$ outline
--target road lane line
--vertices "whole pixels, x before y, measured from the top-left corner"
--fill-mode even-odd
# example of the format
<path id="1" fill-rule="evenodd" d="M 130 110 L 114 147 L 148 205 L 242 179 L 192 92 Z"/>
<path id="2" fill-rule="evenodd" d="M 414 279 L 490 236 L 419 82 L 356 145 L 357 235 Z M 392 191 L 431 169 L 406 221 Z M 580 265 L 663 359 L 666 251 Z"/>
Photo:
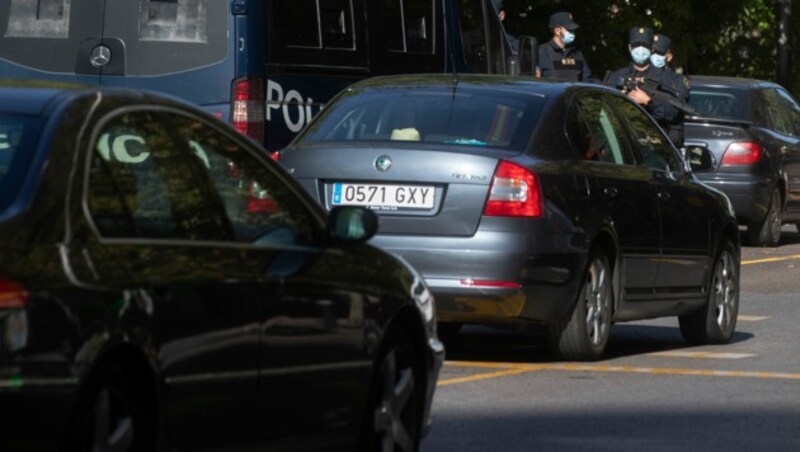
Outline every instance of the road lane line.
<path id="1" fill-rule="evenodd" d="M 770 319 L 772 317 L 768 316 L 764 316 L 746 315 L 738 315 L 737 319 L 740 321 L 748 322 L 752 322 Z"/>
<path id="2" fill-rule="evenodd" d="M 692 358 L 715 359 L 739 359 L 757 356 L 757 354 L 747 353 L 717 352 L 701 351 L 667 351 L 663 352 L 657 352 L 648 354 L 651 356 L 676 357 L 681 358 Z"/>
<path id="3" fill-rule="evenodd" d="M 775 257 L 765 258 L 759 259 L 745 260 L 741 261 L 741 265 L 750 265 L 775 262 L 790 260 L 796 260 L 800 259 L 800 254 L 794 254 L 796 255 L 791 255 Z"/>
<path id="4" fill-rule="evenodd" d="M 437 382 L 437 386 L 443 386 L 455 384 L 464 383 L 481 380 L 496 378 L 540 371 L 542 368 L 527 366 L 523 366 L 519 367 L 516 367 L 496 372 L 476 374 L 464 377 L 453 378 L 441 380 L 441 379 Z"/>

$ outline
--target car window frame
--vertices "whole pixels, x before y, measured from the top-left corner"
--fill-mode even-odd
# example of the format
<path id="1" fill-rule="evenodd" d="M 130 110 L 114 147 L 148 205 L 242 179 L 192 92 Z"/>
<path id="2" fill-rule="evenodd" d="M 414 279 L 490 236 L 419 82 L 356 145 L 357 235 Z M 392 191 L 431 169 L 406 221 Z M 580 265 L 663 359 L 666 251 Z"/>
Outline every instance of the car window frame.
<path id="1" fill-rule="evenodd" d="M 588 89 L 574 90 L 569 97 L 567 102 L 568 106 L 565 117 L 564 126 L 565 134 L 570 145 L 573 151 L 572 158 L 579 161 L 618 166 L 635 166 L 639 163 L 638 159 L 638 155 L 632 144 L 623 119 L 614 107 L 608 101 L 611 94 L 595 90 Z M 628 158 L 629 162 L 621 162 L 602 160 L 593 160 L 582 158 L 572 139 L 568 131 L 568 124 L 575 110 L 582 110 L 582 100 L 587 97 L 597 97 L 621 128 L 617 129 L 613 124 L 608 124 L 614 128 L 615 136 L 621 151 L 624 155 L 622 156 Z"/>

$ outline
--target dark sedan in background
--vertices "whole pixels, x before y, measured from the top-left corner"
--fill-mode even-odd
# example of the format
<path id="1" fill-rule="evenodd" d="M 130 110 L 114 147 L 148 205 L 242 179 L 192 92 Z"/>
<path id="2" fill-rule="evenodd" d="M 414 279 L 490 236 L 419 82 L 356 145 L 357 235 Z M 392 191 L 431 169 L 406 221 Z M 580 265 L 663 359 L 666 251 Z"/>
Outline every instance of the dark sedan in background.
<path id="1" fill-rule="evenodd" d="M 217 450 L 247 444 L 273 450 L 415 450 L 427 426 L 435 383 L 443 358 L 443 347 L 436 337 L 433 298 L 421 277 L 408 264 L 364 243 L 377 229 L 377 217 L 363 208 L 343 207 L 327 215 L 263 150 L 226 125 L 177 101 L 126 90 L 67 91 L 0 88 L 0 451 L 68 450 L 91 451 Z"/>
<path id="2" fill-rule="evenodd" d="M 421 272 L 437 298 L 438 315 L 443 329 L 454 330 L 462 323 L 547 325 L 555 352 L 563 358 L 582 360 L 602 357 L 613 322 L 663 316 L 679 316 L 683 337 L 694 343 L 722 343 L 732 338 L 738 307 L 739 234 L 730 204 L 726 196 L 698 182 L 668 139 L 643 110 L 613 90 L 592 85 L 543 83 L 500 76 L 390 76 L 358 83 L 340 94 L 304 133 L 280 154 L 280 160 L 309 192 L 329 209 L 345 205 L 369 206 L 381 216 L 380 230 L 371 243 L 400 255 Z"/>
<path id="3" fill-rule="evenodd" d="M 692 76 L 690 102 L 698 114 L 685 119 L 685 145 L 688 151 L 701 156 L 706 152 L 713 163 L 708 170 L 696 172 L 696 177 L 705 183 L 726 193 L 733 204 L 738 219 L 747 229 L 748 242 L 760 246 L 774 246 L 779 243 L 782 223 L 800 224 L 800 104 L 784 89 L 773 82 L 738 78 L 707 76 Z"/>

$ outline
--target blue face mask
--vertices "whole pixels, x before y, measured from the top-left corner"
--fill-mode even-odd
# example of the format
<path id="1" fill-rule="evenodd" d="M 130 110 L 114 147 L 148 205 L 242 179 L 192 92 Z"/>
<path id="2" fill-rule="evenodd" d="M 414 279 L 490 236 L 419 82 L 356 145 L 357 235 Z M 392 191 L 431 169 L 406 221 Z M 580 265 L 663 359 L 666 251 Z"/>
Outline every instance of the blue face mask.
<path id="1" fill-rule="evenodd" d="M 575 38 L 575 34 L 572 33 L 567 30 L 564 30 L 564 34 L 562 36 L 562 40 L 565 45 L 569 45 L 574 42 Z"/>
<path id="2" fill-rule="evenodd" d="M 631 50 L 631 56 L 634 63 L 638 65 L 642 65 L 646 63 L 650 57 L 651 53 L 650 49 L 640 46 Z"/>
<path id="3" fill-rule="evenodd" d="M 660 54 L 655 53 L 650 56 L 650 60 L 653 65 L 658 68 L 661 68 L 665 66 L 666 62 L 666 58 L 664 55 L 660 55 Z"/>

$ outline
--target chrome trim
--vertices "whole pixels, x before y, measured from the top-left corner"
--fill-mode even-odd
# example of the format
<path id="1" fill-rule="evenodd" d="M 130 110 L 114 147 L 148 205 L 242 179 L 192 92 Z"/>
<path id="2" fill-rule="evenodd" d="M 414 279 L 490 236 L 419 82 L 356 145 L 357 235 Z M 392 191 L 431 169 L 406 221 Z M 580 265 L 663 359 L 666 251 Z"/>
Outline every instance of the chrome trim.
<path id="1" fill-rule="evenodd" d="M 21 377 L 17 378 L 6 378 L 0 379 L 0 389 L 19 389 L 25 387 L 36 387 L 59 386 L 77 386 L 79 382 L 79 379 L 74 377 L 60 378 L 48 378 L 44 377 L 30 378 Z"/>
<path id="2" fill-rule="evenodd" d="M 260 371 L 256 370 L 210 373 L 168 377 L 165 378 L 165 383 L 169 385 L 215 381 L 228 381 L 252 378 L 323 372 L 335 370 L 348 370 L 369 369 L 372 367 L 372 363 L 368 361 L 360 362 L 338 363 L 291 367 L 278 369 L 264 370 Z"/>

